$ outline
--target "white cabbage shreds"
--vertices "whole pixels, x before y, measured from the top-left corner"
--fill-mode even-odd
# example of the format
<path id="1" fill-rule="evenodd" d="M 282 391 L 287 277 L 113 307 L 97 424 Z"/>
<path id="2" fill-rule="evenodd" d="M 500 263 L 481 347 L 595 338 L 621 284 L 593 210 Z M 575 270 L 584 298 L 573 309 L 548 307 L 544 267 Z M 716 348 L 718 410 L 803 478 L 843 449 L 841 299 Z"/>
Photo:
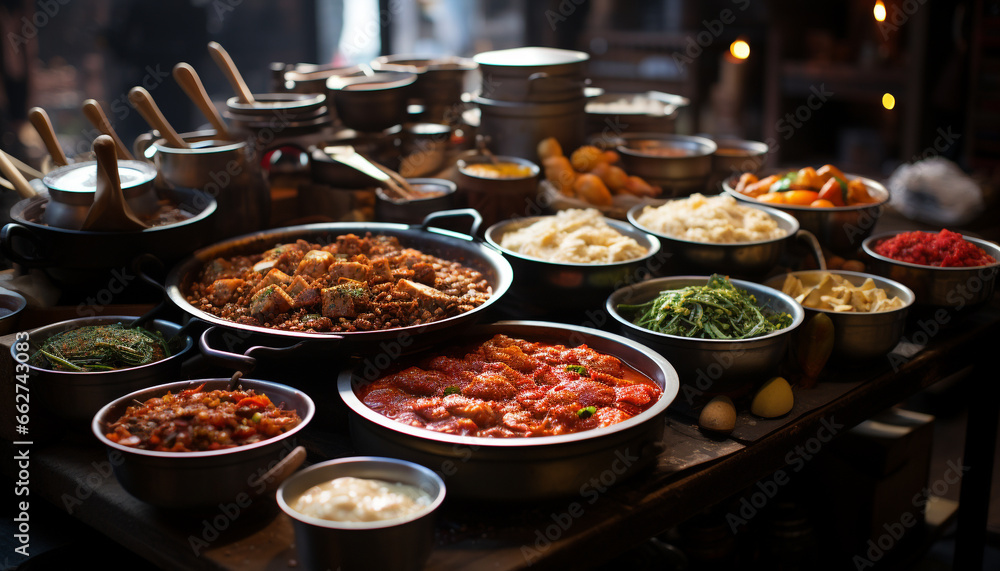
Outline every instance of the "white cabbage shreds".
<path id="1" fill-rule="evenodd" d="M 632 238 L 624 235 L 609 225 L 598 209 L 566 209 L 517 230 L 505 233 L 499 244 L 510 251 L 541 260 L 554 262 L 602 264 L 619 262 L 642 257 L 647 253 L 647 249 Z"/>
<path id="2" fill-rule="evenodd" d="M 778 226 L 775 220 L 764 211 L 741 204 L 731 196 L 721 195 L 708 197 L 697 193 L 683 199 L 674 200 L 657 207 L 646 207 L 636 221 L 646 229 L 678 239 L 706 243 L 735 243 L 764 241 L 785 236 L 787 232 Z"/>

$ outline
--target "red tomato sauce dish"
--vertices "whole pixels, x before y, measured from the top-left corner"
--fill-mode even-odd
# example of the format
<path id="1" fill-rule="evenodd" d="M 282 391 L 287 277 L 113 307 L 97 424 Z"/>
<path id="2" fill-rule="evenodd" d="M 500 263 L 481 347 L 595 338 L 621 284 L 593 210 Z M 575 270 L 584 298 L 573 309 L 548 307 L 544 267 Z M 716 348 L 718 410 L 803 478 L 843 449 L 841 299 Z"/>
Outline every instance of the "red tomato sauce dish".
<path id="1" fill-rule="evenodd" d="M 358 398 L 371 409 L 398 422 L 439 432 L 468 436 L 507 438 L 549 436 L 574 433 L 612 425 L 633 417 L 652 407 L 663 393 L 657 384 L 616 357 L 599 353 L 584 345 L 571 347 L 529 341 L 498 334 L 487 341 L 443 355 L 431 357 L 383 376 L 356 389 Z"/>

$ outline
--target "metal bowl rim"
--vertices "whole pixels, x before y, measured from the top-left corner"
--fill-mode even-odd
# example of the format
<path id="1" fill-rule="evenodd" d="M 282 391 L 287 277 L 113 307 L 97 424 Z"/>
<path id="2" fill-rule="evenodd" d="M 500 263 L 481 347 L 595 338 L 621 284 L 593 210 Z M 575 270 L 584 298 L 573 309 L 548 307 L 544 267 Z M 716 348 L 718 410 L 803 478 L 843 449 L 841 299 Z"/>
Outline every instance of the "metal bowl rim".
<path id="1" fill-rule="evenodd" d="M 58 178 L 67 173 L 79 169 L 91 167 L 96 168 L 98 164 L 96 160 L 91 160 L 65 165 L 54 169 L 45 174 L 42 179 L 43 184 L 50 190 L 65 193 L 95 194 L 96 190 L 73 190 L 54 186 Z M 128 186 L 122 185 L 123 192 L 140 187 L 153 181 L 157 175 L 157 168 L 146 161 L 118 159 L 119 170 L 123 167 L 133 169 L 141 172 L 144 178 Z"/>
<path id="2" fill-rule="evenodd" d="M 509 231 L 514 230 L 507 227 L 517 224 L 523 224 L 520 228 L 541 220 L 554 217 L 556 215 L 541 215 L 536 216 L 510 219 L 498 222 L 490 226 L 485 232 L 485 238 L 488 243 L 501 251 L 504 255 L 526 261 L 555 267 L 564 266 L 581 269 L 591 268 L 598 269 L 623 267 L 643 262 L 658 254 L 661 249 L 660 241 L 652 234 L 627 222 L 604 217 L 605 222 L 624 236 L 635 238 L 632 234 L 641 234 L 643 239 L 646 243 L 647 252 L 642 256 L 616 262 L 601 263 L 561 262 L 540 259 L 522 254 L 501 246 L 500 242 L 493 237 L 495 233 L 500 238 Z"/>
<path id="3" fill-rule="evenodd" d="M 655 284 L 669 284 L 676 282 L 701 281 L 707 283 L 711 276 L 686 275 L 656 278 L 634 285 L 621 288 L 612 293 L 608 298 L 605 305 L 607 311 L 615 320 L 633 330 L 643 334 L 659 338 L 683 342 L 706 343 L 719 345 L 730 344 L 747 344 L 774 339 L 791 332 L 804 322 L 805 310 L 795 299 L 779 290 L 759 283 L 736 279 L 728 279 L 736 288 L 748 290 L 751 294 L 766 293 L 782 300 L 789 306 L 793 321 L 789 326 L 772 332 L 766 335 L 737 340 L 707 339 L 680 336 L 663 333 L 640 327 L 627 320 L 617 310 L 618 299 L 637 286 L 651 287 Z M 670 288 L 662 287 L 660 291 Z"/>
<path id="4" fill-rule="evenodd" d="M 311 526 L 333 530 L 353 531 L 358 530 L 374 530 L 395 527 L 413 522 L 436 511 L 446 498 L 446 487 L 442 478 L 432 470 L 416 463 L 400 459 L 376 456 L 351 456 L 329 460 L 312 465 L 299 471 L 285 479 L 279 486 L 276 492 L 276 502 L 283 512 L 291 518 Z M 331 466 L 340 466 L 346 464 L 355 465 L 388 464 L 396 465 L 401 470 L 419 474 L 434 481 L 439 488 L 438 494 L 431 499 L 431 503 L 423 507 L 419 512 L 403 517 L 384 520 L 358 522 L 331 520 L 313 517 L 294 509 L 285 499 L 285 491 L 290 484 L 310 473 L 324 470 Z"/>
<path id="5" fill-rule="evenodd" d="M 881 207 L 890 202 L 891 195 L 887 187 L 881 183 L 873 179 L 849 173 L 844 173 L 846 177 L 862 180 L 868 190 L 875 190 L 884 197 L 878 202 L 853 205 L 826 207 L 813 207 L 806 205 L 797 205 L 773 204 L 762 203 L 753 198 L 736 191 L 730 181 L 739 179 L 740 174 L 735 174 L 723 180 L 722 187 L 726 193 L 741 201 L 752 204 L 765 204 L 776 209 L 797 212 L 810 212 L 814 213 L 835 212 L 844 212 L 861 211 Z"/>
<path id="6" fill-rule="evenodd" d="M 322 105 L 326 100 L 326 93 L 311 93 L 278 92 L 270 93 L 254 94 L 255 104 L 244 103 L 236 95 L 225 100 L 227 109 L 235 111 L 258 111 L 293 110 L 316 105 Z"/>
<path id="7" fill-rule="evenodd" d="M 975 270 L 981 270 L 985 268 L 994 268 L 1000 265 L 1000 246 L 990 241 L 961 234 L 963 239 L 980 247 L 996 259 L 996 263 L 978 266 L 971 266 L 945 267 L 917 264 L 898 260 L 884 256 L 875 252 L 873 247 L 876 243 L 913 230 L 901 230 L 882 233 L 868 237 L 862 243 L 862 248 L 865 253 L 882 262 L 909 268 L 935 271 L 956 272 Z M 936 234 L 935 232 L 916 230 L 928 234 Z"/>
<path id="8" fill-rule="evenodd" d="M 485 181 L 523 181 L 535 178 L 541 173 L 541 168 L 535 163 L 527 159 L 511 156 L 494 155 L 497 162 L 509 162 L 518 164 L 531 168 L 531 174 L 523 177 L 514 177 L 498 178 L 484 177 L 466 172 L 467 166 L 474 164 L 482 164 L 489 163 L 493 160 L 484 155 L 476 155 L 472 157 L 463 158 L 456 160 L 456 167 L 462 175 L 470 178 Z"/>
<path id="9" fill-rule="evenodd" d="M 762 285 L 776 282 L 780 277 L 782 281 L 789 275 L 797 276 L 824 272 L 844 276 L 851 276 L 859 278 L 871 278 L 878 285 L 887 285 L 896 288 L 905 294 L 904 306 L 887 311 L 873 312 L 841 312 L 825 309 L 802 306 L 806 311 L 822 312 L 831 315 L 842 316 L 847 319 L 855 319 L 867 316 L 884 315 L 891 315 L 898 312 L 905 312 L 914 304 L 916 297 L 912 289 L 897 281 L 871 273 L 839 270 L 798 270 L 774 276 L 766 280 Z M 777 289 L 773 286 L 767 286 Z"/>
<path id="10" fill-rule="evenodd" d="M 686 135 L 651 133 L 625 133 L 620 136 L 621 142 L 615 146 L 619 153 L 633 157 L 647 159 L 673 161 L 680 161 L 711 157 L 718 149 L 717 143 L 710 138 Z M 650 140 L 671 143 L 683 143 L 697 146 L 699 150 L 696 154 L 683 156 L 671 156 L 653 155 L 641 152 L 628 146 L 631 141 Z"/>
<path id="11" fill-rule="evenodd" d="M 734 247 L 763 245 L 777 243 L 794 237 L 801 227 L 799 221 L 792 215 L 783 211 L 760 204 L 747 203 L 743 205 L 758 209 L 763 211 L 777 221 L 782 221 L 791 226 L 786 235 L 764 240 L 748 242 L 698 242 L 674 237 L 651 230 L 638 223 L 637 219 L 640 212 L 647 207 L 651 206 L 655 208 L 676 201 L 687 199 L 691 196 L 669 198 L 661 204 L 639 203 L 632 206 L 626 213 L 628 221 L 637 228 L 659 238 L 668 240 L 683 244 L 689 244 L 700 247 L 709 246 L 721 246 Z"/>
<path id="12" fill-rule="evenodd" d="M 299 396 L 307 406 L 305 412 L 296 410 L 301 419 L 299 424 L 285 433 L 250 444 L 217 450 L 184 452 L 172 452 L 149 450 L 129 447 L 113 442 L 106 438 L 104 431 L 105 417 L 112 408 L 135 399 L 141 393 L 154 393 L 161 396 L 168 391 L 178 391 L 196 387 L 203 383 L 211 382 L 228 384 L 232 379 L 220 378 L 203 378 L 166 383 L 141 389 L 120 397 L 103 406 L 95 415 L 91 423 L 91 430 L 101 443 L 108 447 L 129 455 L 152 458 L 173 459 L 184 462 L 191 462 L 199 459 L 214 458 L 234 455 L 267 447 L 293 436 L 305 428 L 315 415 L 315 403 L 307 394 L 300 390 L 286 385 L 257 379 L 245 378 L 240 379 L 239 384 L 249 383 L 249 387 L 260 393 L 271 391 L 287 392 Z"/>
<path id="13" fill-rule="evenodd" d="M 598 439 L 614 434 L 634 429 L 664 412 L 679 392 L 679 378 L 675 368 L 667 359 L 657 353 L 648 350 L 641 353 L 666 375 L 660 398 L 650 408 L 636 416 L 610 426 L 568 434 L 551 436 L 507 438 L 495 438 L 454 435 L 406 425 L 386 417 L 369 408 L 358 398 L 353 389 L 353 374 L 356 369 L 343 369 L 338 376 L 337 386 L 341 399 L 356 415 L 385 429 L 413 438 L 447 444 L 481 447 L 486 449 L 499 450 L 514 448 L 556 446 Z M 630 347 L 635 347 L 635 342 L 625 337 L 612 333 L 585 327 L 553 322 L 522 320 L 509 320 L 471 327 L 465 337 L 479 336 L 492 330 L 502 331 L 508 326 L 536 328 L 543 332 L 556 329 L 599 337 Z"/>

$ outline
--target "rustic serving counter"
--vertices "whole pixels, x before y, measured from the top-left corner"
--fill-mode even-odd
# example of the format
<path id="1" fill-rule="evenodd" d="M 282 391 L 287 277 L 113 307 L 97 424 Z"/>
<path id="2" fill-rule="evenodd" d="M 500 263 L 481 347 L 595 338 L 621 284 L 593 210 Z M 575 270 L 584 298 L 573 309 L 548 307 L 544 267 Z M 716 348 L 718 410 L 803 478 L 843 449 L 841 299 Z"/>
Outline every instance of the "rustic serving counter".
<path id="1" fill-rule="evenodd" d="M 957 371 L 973 367 L 983 372 L 1000 333 L 1000 303 L 994 302 L 942 322 L 929 310 L 912 311 L 903 340 L 887 358 L 861 368 L 828 367 L 820 383 L 811 389 L 796 388 L 796 408 L 784 418 L 764 421 L 742 413 L 732 437 L 713 440 L 700 432 L 690 410 L 685 410 L 683 392 L 667 412 L 662 448 L 654 464 L 627 481 L 618 482 L 614 464 L 578 496 L 528 505 L 447 501 L 438 519 L 436 544 L 427 569 L 557 569 L 589 567 L 600 564 L 736 494 L 780 469 L 794 477 L 787 465 L 789 452 L 833 426 L 849 428 Z M 253 571 L 296 569 L 291 520 L 277 509 L 271 493 L 245 505 L 230 504 L 202 513 L 172 513 L 151 507 L 126 494 L 112 475 L 109 457 L 86 427 L 60 426 L 33 410 L 31 435 L 16 436 L 4 425 L 5 473 L 15 477 L 14 451 L 28 446 L 31 458 L 31 498 L 47 500 L 156 565 L 168 569 L 246 570 Z M 973 563 L 981 556 L 990 481 L 998 401 L 995 381 L 981 384 L 982 393 L 971 405 L 967 447 L 963 461 L 970 469 L 963 480 L 958 557 Z M 297 374 L 301 387 L 318 403 L 318 415 L 301 442 L 308 450 L 308 463 L 352 454 L 343 407 L 336 392 L 335 370 L 323 368 Z M 9 347 L 15 335 L 3 336 L 3 402 L 13 402 Z M 627 452 L 619 460 L 630 462 Z"/>

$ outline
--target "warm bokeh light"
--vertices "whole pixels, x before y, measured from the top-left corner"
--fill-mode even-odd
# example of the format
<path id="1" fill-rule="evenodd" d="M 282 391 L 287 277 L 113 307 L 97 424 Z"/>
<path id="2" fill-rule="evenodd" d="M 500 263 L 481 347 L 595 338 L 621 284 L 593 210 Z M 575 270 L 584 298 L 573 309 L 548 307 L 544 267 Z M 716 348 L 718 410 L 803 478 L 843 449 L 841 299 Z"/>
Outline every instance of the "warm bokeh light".
<path id="1" fill-rule="evenodd" d="M 749 57 L 750 51 L 750 45 L 745 41 L 740 39 L 733 42 L 730 47 L 730 51 L 733 56 L 739 59 L 745 59 Z"/>
<path id="2" fill-rule="evenodd" d="M 885 93 L 882 97 L 882 103 L 885 108 L 889 110 L 893 109 L 895 105 L 895 100 L 894 96 L 890 93 Z"/>
<path id="3" fill-rule="evenodd" d="M 876 2 L 873 11 L 875 19 L 879 22 L 885 21 L 886 17 L 886 8 L 883 0 L 876 0 Z"/>

